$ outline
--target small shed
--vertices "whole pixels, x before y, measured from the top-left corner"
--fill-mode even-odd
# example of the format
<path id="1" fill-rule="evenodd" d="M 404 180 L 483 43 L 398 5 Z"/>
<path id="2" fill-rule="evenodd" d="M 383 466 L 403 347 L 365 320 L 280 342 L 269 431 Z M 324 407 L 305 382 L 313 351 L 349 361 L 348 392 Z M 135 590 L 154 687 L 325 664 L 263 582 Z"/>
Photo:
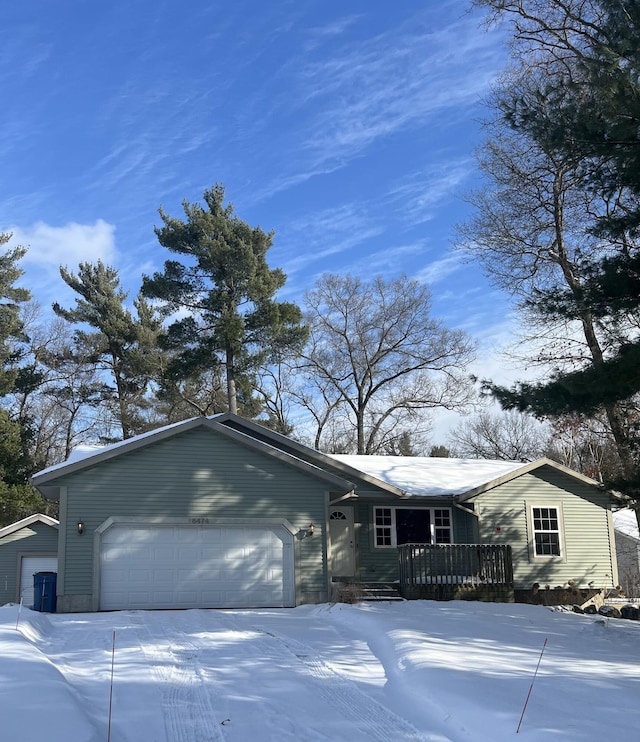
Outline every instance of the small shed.
<path id="1" fill-rule="evenodd" d="M 33 576 L 36 572 L 57 571 L 58 530 L 59 522 L 51 517 L 41 514 L 35 514 L 0 529 L 0 605 L 19 602 L 22 596 L 24 606 L 33 607 Z"/>
<path id="2" fill-rule="evenodd" d="M 635 598 L 640 597 L 640 532 L 635 510 L 626 508 L 613 513 L 617 559 L 620 584 L 626 596 Z"/>

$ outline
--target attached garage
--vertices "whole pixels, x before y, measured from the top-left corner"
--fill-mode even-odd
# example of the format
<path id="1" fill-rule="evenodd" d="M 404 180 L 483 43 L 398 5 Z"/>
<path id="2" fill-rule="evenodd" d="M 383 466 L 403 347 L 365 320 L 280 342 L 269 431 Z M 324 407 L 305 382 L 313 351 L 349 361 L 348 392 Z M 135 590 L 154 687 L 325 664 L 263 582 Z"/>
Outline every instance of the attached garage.
<path id="1" fill-rule="evenodd" d="M 295 606 L 294 553 L 294 535 L 285 525 L 201 524 L 144 524 L 115 523 L 109 525 L 101 535 L 99 546 L 99 610 L 132 609 L 288 607 Z"/>
<path id="2" fill-rule="evenodd" d="M 253 434 L 226 424 L 245 426 L 242 419 L 227 413 L 209 418 L 192 418 L 80 455 L 37 474 L 32 481 L 46 498 L 59 501 L 62 515 L 57 586 L 57 611 L 66 613 L 102 610 L 135 609 L 291 607 L 328 600 L 330 583 L 327 565 L 327 519 L 331 498 L 351 496 L 354 484 L 299 457 L 297 450 L 284 450 L 261 438 L 264 428 L 255 424 Z"/>

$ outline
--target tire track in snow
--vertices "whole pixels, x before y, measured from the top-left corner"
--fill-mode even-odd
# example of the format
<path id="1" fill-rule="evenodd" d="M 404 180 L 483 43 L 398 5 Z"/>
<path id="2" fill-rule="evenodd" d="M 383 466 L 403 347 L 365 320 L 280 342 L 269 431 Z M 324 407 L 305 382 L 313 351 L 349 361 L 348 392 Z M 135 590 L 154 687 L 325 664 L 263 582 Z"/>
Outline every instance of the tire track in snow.
<path id="1" fill-rule="evenodd" d="M 379 624 L 368 617 L 360 614 L 358 625 L 359 629 L 356 635 L 347 614 L 339 612 L 331 612 L 329 620 L 349 635 L 365 641 L 371 653 L 378 661 L 383 668 L 388 682 L 397 688 L 397 692 L 401 693 L 406 700 L 407 693 L 411 693 L 410 681 L 403 677 L 403 660 L 397 665 L 397 651 L 390 637 L 386 634 L 380 632 Z M 446 736 L 437 739 L 445 738 L 453 742 L 470 739 L 469 732 L 464 726 L 457 723 L 455 717 L 455 709 L 436 701 L 431 697 L 420 697 L 421 708 L 426 709 L 433 721 L 436 730 L 441 730 L 441 734 Z"/>
<path id="2" fill-rule="evenodd" d="M 341 675 L 326 664 L 313 649 L 294 640 L 277 635 L 262 627 L 254 626 L 253 630 L 263 636 L 268 641 L 296 658 L 306 670 L 309 678 L 322 696 L 345 718 L 352 721 L 357 721 L 358 727 L 368 739 L 384 742 L 426 742 L 445 739 L 440 735 L 424 735 L 406 721 L 359 689 L 355 683 Z"/>
<path id="3" fill-rule="evenodd" d="M 170 632 L 166 629 L 166 619 L 154 620 L 154 613 L 148 613 L 142 616 L 142 625 L 139 631 L 140 646 L 154 676 L 162 687 L 162 703 L 167 739 L 171 742 L 225 742 L 215 707 L 215 695 L 211 687 L 205 684 L 200 668 L 199 657 L 202 648 L 184 632 L 193 629 L 187 616 L 176 613 L 172 626 L 176 629 Z"/>

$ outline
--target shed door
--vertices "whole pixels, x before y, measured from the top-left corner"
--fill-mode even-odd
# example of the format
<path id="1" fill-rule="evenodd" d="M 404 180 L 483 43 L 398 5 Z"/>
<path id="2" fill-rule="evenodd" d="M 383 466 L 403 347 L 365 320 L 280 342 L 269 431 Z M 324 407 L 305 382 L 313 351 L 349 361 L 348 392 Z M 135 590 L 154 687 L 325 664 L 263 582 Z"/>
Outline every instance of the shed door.
<path id="1" fill-rule="evenodd" d="M 38 572 L 57 572 L 57 557 L 32 556 L 30 557 L 25 556 L 21 558 L 20 577 L 20 597 L 22 595 L 23 605 L 27 607 L 33 607 L 34 601 L 34 580 L 33 575 Z"/>
<path id="2" fill-rule="evenodd" d="M 269 607 L 287 607 L 295 605 L 292 534 L 282 526 L 264 527 L 218 526 L 159 526 L 117 525 L 107 530 L 101 538 L 100 609 L 220 608 Z"/>

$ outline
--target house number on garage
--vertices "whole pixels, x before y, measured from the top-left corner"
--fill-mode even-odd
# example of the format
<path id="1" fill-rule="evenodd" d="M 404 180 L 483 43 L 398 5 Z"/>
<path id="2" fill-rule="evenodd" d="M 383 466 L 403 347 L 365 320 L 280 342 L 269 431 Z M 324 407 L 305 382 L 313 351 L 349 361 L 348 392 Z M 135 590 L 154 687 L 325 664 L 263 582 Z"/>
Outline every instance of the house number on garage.
<path id="1" fill-rule="evenodd" d="M 191 518 L 190 520 L 191 524 L 209 524 L 209 518 Z"/>

